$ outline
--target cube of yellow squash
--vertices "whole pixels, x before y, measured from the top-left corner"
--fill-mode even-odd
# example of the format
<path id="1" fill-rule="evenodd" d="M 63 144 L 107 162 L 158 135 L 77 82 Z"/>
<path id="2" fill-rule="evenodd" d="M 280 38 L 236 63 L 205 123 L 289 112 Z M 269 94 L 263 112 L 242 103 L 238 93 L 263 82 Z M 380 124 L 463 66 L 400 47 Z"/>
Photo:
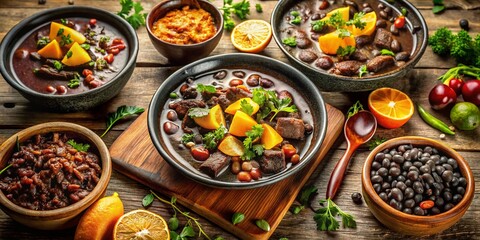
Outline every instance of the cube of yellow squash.
<path id="1" fill-rule="evenodd" d="M 58 42 L 54 39 L 52 41 L 42 48 L 43 49 L 38 50 L 38 55 L 39 53 L 42 57 L 52 59 L 61 59 L 63 56 L 63 54 L 60 46 Z"/>
<path id="2" fill-rule="evenodd" d="M 283 141 L 283 139 L 279 133 L 272 127 L 269 124 L 263 123 L 262 126 L 264 130 L 262 135 L 261 138 L 261 142 L 263 145 L 265 149 L 271 149 L 279 144 Z"/>
<path id="3" fill-rule="evenodd" d="M 62 63 L 68 66 L 78 66 L 88 62 L 91 61 L 91 58 L 85 49 L 84 49 L 76 42 L 75 42 L 64 57 L 62 61 Z"/>
<path id="4" fill-rule="evenodd" d="M 62 24 L 56 22 L 52 22 L 50 27 L 50 31 L 49 36 L 50 40 L 56 39 L 60 44 L 62 40 L 62 35 L 66 36 L 70 35 L 71 40 L 80 44 L 83 44 L 86 40 L 85 36 L 81 33 L 77 31 Z M 64 46 L 70 46 L 73 44 L 67 44 Z"/>

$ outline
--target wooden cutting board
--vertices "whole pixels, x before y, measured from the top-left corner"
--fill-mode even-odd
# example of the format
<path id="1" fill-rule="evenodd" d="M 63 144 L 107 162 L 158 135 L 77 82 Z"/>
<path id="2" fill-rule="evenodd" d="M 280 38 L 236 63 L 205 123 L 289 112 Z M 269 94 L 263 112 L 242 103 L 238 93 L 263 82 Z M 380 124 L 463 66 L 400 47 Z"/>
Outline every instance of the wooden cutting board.
<path id="1" fill-rule="evenodd" d="M 155 148 L 149 137 L 147 125 L 147 112 L 143 113 L 133 124 L 120 135 L 110 148 L 111 157 L 116 170 L 160 193 L 177 198 L 177 202 L 201 215 L 242 239 L 253 239 L 260 240 L 269 238 L 281 221 L 303 186 L 314 171 L 342 131 L 345 118 L 339 110 L 331 106 L 326 105 L 328 120 L 326 137 L 315 159 L 296 174 L 274 184 L 259 188 L 242 190 L 232 190 L 207 187 L 185 177 L 164 161 Z M 231 222 L 231 218 L 234 212 L 244 213 L 246 217 L 242 223 L 234 226 Z M 258 219 L 264 219 L 270 224 L 271 230 L 266 232 L 257 227 L 254 222 Z"/>

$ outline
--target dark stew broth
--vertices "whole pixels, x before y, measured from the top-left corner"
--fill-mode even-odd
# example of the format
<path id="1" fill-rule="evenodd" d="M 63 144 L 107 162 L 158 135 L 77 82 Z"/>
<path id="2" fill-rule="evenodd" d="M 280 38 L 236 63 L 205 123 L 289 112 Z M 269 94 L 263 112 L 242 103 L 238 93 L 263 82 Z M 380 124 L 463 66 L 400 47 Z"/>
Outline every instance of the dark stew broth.
<path id="1" fill-rule="evenodd" d="M 50 29 L 50 22 L 32 31 L 19 45 L 14 54 L 12 60 L 13 66 L 16 74 L 23 84 L 35 91 L 40 93 L 60 95 L 82 93 L 101 86 L 114 78 L 121 69 L 125 67 L 129 57 L 128 51 L 123 51 L 128 47 L 124 36 L 116 29 L 104 22 L 95 19 L 79 18 L 70 18 L 53 21 L 77 31 L 86 38 L 86 42 L 78 44 L 87 52 L 91 59 L 90 61 L 77 66 L 68 66 L 62 63 L 62 59 L 53 59 L 43 57 L 37 52 L 47 44 L 53 40 L 49 39 Z M 62 56 L 68 54 L 73 43 L 69 45 L 61 45 Z M 41 41 L 46 41 L 42 45 Z"/>
<path id="2" fill-rule="evenodd" d="M 186 79 L 184 83 L 170 94 L 170 100 L 164 105 L 160 121 L 163 141 L 169 150 L 185 169 L 205 175 L 205 177 L 227 182 L 248 182 L 266 178 L 289 169 L 302 160 L 312 140 L 313 120 L 311 109 L 298 91 L 287 84 L 295 80 L 262 72 L 239 68 L 237 69 L 221 69 Z M 253 145 L 262 145 L 263 154 L 254 154 L 250 159 L 246 158 L 245 141 L 249 133 L 243 136 L 237 131 L 233 130 L 249 124 L 246 117 L 241 124 L 235 123 L 237 117 L 248 115 L 241 107 L 234 113 L 230 111 L 235 102 L 242 102 L 245 98 L 252 99 L 253 103 L 245 100 L 244 104 L 254 107 L 256 96 L 261 96 L 267 91 L 271 91 L 278 99 L 289 98 L 293 100 L 289 106 L 296 105 L 297 111 L 293 112 L 280 112 L 273 118 L 272 112 L 262 120 L 262 111 L 268 111 L 266 105 L 260 105 L 258 112 L 251 114 L 250 121 L 254 120 L 257 127 L 262 124 L 263 133 L 261 138 L 254 139 Z M 217 125 L 207 129 L 201 126 L 207 126 L 195 117 L 191 115 L 192 111 L 206 109 L 209 115 L 217 109 L 222 112 L 226 126 L 223 130 Z M 219 139 L 214 140 L 216 147 L 208 147 L 208 135 L 217 132 L 221 132 Z M 272 141 L 264 140 L 264 134 L 273 130 L 282 136 L 281 140 L 273 136 Z M 244 130 L 251 130 L 256 127 L 249 127 Z M 243 148 L 243 154 L 237 154 Z M 210 91 L 203 91 L 210 87 Z"/>
<path id="3" fill-rule="evenodd" d="M 408 20 L 408 12 L 405 18 L 404 25 L 400 28 L 395 27 L 395 22 L 402 14 L 400 10 L 383 1 L 361 0 L 354 0 L 336 1 L 332 4 L 325 0 L 303 0 L 294 5 L 284 14 L 280 29 L 280 35 L 285 47 L 294 57 L 316 69 L 338 75 L 367 78 L 372 76 L 389 72 L 398 69 L 411 59 L 416 42 L 412 34 L 413 29 Z M 338 29 L 347 35 L 352 39 L 348 42 L 345 37 L 331 38 L 324 41 L 324 46 L 330 45 L 331 52 L 327 54 L 323 51 L 319 39 L 326 35 L 339 32 L 334 26 L 326 24 L 322 27 L 314 28 L 315 24 L 321 21 L 327 22 L 338 9 L 347 8 L 349 8 L 341 13 L 349 16 L 340 15 L 349 20 L 353 20 L 356 14 L 360 13 L 360 20 L 367 24 L 363 29 L 351 30 L 356 25 L 345 25 Z M 346 41 L 338 44 L 345 50 L 349 44 L 354 47 L 353 51 L 341 54 L 335 46 L 341 41 Z M 371 16 L 375 13 L 375 19 Z M 292 43 L 295 38 L 295 44 Z"/>

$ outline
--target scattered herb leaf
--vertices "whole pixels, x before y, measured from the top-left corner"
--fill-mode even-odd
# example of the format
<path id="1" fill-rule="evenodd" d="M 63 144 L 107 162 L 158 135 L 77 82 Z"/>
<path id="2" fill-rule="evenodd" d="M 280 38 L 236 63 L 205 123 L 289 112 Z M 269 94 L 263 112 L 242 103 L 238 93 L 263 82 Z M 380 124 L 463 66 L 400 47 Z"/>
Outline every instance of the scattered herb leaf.
<path id="1" fill-rule="evenodd" d="M 317 229 L 323 231 L 336 231 L 340 226 L 336 218 L 339 214 L 341 216 L 342 220 L 343 227 L 352 228 L 356 228 L 356 222 L 353 217 L 349 214 L 342 211 L 330 198 L 326 200 L 320 200 L 320 204 L 323 206 L 326 202 L 326 206 L 323 207 L 315 211 L 314 219 L 317 225 Z"/>
<path id="2" fill-rule="evenodd" d="M 38 49 L 40 49 L 46 46 L 50 41 L 48 37 L 41 37 L 36 43 L 37 50 Z"/>
<path id="3" fill-rule="evenodd" d="M 395 54 L 395 53 L 387 49 L 381 49 L 380 51 L 381 55 L 386 55 L 393 56 L 394 58 Z"/>
<path id="4" fill-rule="evenodd" d="M 366 23 L 362 18 L 364 17 L 365 13 L 363 12 L 358 12 L 356 13 L 355 13 L 353 18 L 350 20 L 346 22 L 347 27 L 348 26 L 353 25 L 357 28 L 362 29 L 364 29 L 366 25 Z"/>
<path id="5" fill-rule="evenodd" d="M 60 20 L 63 25 L 67 25 L 68 23 L 68 21 L 67 20 L 62 18 L 61 20 L 60 18 Z"/>
<path id="6" fill-rule="evenodd" d="M 82 48 L 88 51 L 90 48 L 90 44 L 86 43 L 84 43 L 80 45 Z"/>
<path id="7" fill-rule="evenodd" d="M 75 79 L 70 79 L 67 85 L 68 87 L 74 89 L 72 88 L 76 88 L 80 86 L 80 80 L 77 78 L 73 78 Z"/>
<path id="8" fill-rule="evenodd" d="M 193 142 L 195 137 L 195 134 L 193 133 L 185 133 L 187 134 L 183 134 L 181 138 L 182 143 L 187 144 L 185 143 L 192 142 Z"/>
<path id="9" fill-rule="evenodd" d="M 311 26 L 313 31 L 315 32 L 319 32 L 323 30 L 323 29 L 327 24 L 327 22 L 326 21 L 318 20 L 313 22 L 312 21 Z"/>
<path id="10" fill-rule="evenodd" d="M 212 149 L 216 148 L 217 144 L 217 142 L 221 140 L 224 136 L 227 131 L 227 129 L 222 125 L 214 131 L 208 132 L 207 135 L 206 133 L 202 139 L 206 148 L 211 150 Z"/>
<path id="11" fill-rule="evenodd" d="M 269 224 L 266 220 L 262 219 L 259 219 L 255 221 L 256 226 L 263 230 L 267 232 L 271 229 Z"/>
<path id="12" fill-rule="evenodd" d="M 312 196 L 316 194 L 318 190 L 314 185 L 310 185 L 305 187 L 304 187 L 301 192 L 297 197 L 297 199 L 300 204 L 301 205 L 296 205 L 292 206 L 291 210 L 293 213 L 294 214 L 298 214 L 302 210 L 308 205 L 309 205 L 309 202 Z"/>
<path id="13" fill-rule="evenodd" d="M 8 165 L 1 170 L 0 171 L 0 175 L 4 172 L 13 165 L 11 164 Z"/>
<path id="14" fill-rule="evenodd" d="M 240 110 L 245 113 L 249 115 L 252 115 L 254 110 L 252 105 L 245 99 L 243 99 L 240 103 L 240 108 L 241 106 Z"/>
<path id="15" fill-rule="evenodd" d="M 195 232 L 191 226 L 187 225 L 188 226 L 185 226 L 182 230 L 180 234 L 180 237 L 183 239 L 189 237 L 195 237 Z"/>
<path id="16" fill-rule="evenodd" d="M 353 46 L 346 46 L 345 48 L 341 46 L 337 49 L 336 55 L 337 54 L 339 56 L 343 57 L 348 56 L 352 54 L 356 51 L 356 48 Z"/>
<path id="17" fill-rule="evenodd" d="M 112 113 L 109 114 L 106 124 L 107 127 L 103 134 L 99 137 L 102 137 L 112 128 L 115 123 L 124 118 L 130 116 L 144 112 L 144 108 L 139 107 L 135 106 L 128 106 L 124 105 L 117 108 L 116 112 Z"/>
<path id="18" fill-rule="evenodd" d="M 258 3 L 255 5 L 256 10 L 258 13 L 262 13 L 263 11 L 262 5 Z"/>
<path id="19" fill-rule="evenodd" d="M 351 36 L 351 33 L 346 29 L 337 29 L 337 33 L 338 37 L 343 39 L 343 38 Z"/>
<path id="20" fill-rule="evenodd" d="M 235 225 L 240 223 L 244 221 L 245 217 L 245 215 L 243 213 L 237 212 L 233 214 L 232 219 L 232 224 Z"/>
<path id="21" fill-rule="evenodd" d="M 432 10 L 434 14 L 436 14 L 441 12 L 446 9 L 445 8 L 443 1 L 444 0 L 433 0 L 433 2 L 434 6 Z"/>
<path id="22" fill-rule="evenodd" d="M 296 37 L 289 37 L 282 40 L 283 45 L 284 44 L 291 47 L 296 47 L 297 43 L 296 41 Z"/>
<path id="23" fill-rule="evenodd" d="M 364 76 L 364 75 L 368 73 L 367 67 L 366 65 L 362 65 L 359 69 L 359 76 L 360 78 Z"/>
<path id="24" fill-rule="evenodd" d="M 289 14 L 291 14 L 293 18 L 290 22 L 292 24 L 299 25 L 301 23 L 302 17 L 301 17 L 299 12 L 297 11 L 293 11 Z"/>
<path id="25" fill-rule="evenodd" d="M 61 62 L 60 61 L 54 60 L 53 63 L 54 68 L 58 71 L 62 70 L 63 66 Z"/>
<path id="26" fill-rule="evenodd" d="M 219 9 L 223 11 L 224 24 L 224 28 L 229 31 L 233 29 L 235 27 L 235 23 L 232 18 L 232 13 L 236 15 L 240 20 L 245 20 L 250 13 L 250 4 L 249 0 L 243 0 L 239 2 L 233 4 L 233 0 L 224 0 L 223 3 L 223 7 Z"/>
<path id="27" fill-rule="evenodd" d="M 328 20 L 327 20 L 329 25 L 336 28 L 337 30 L 342 28 L 346 23 L 343 18 L 340 12 L 341 11 L 336 11 L 336 12 L 332 14 Z"/>
<path id="28" fill-rule="evenodd" d="M 359 99 L 355 104 L 351 106 L 347 112 L 347 118 L 349 118 L 357 113 L 362 110 L 364 110 L 363 106 L 360 102 Z"/>
<path id="29" fill-rule="evenodd" d="M 169 229 L 175 231 L 178 229 L 179 223 L 179 219 L 175 216 L 173 216 L 173 217 L 169 219 L 168 224 Z"/>
<path id="30" fill-rule="evenodd" d="M 64 29 L 65 28 L 59 28 L 58 32 L 57 30 L 57 35 L 55 36 L 59 36 L 63 35 Z"/>
<path id="31" fill-rule="evenodd" d="M 154 199 L 154 198 L 153 194 L 150 193 L 146 195 L 142 200 L 142 205 L 143 207 L 147 207 L 151 205 L 153 203 Z"/>
<path id="32" fill-rule="evenodd" d="M 245 150 L 244 154 L 240 157 L 244 160 L 250 160 L 254 158 L 263 154 L 263 149 L 264 151 L 263 145 L 259 144 L 253 144 L 256 140 L 262 136 L 264 130 L 261 124 L 256 124 L 250 130 L 245 133 L 246 134 L 246 138 L 244 139 L 243 143 Z"/>
<path id="33" fill-rule="evenodd" d="M 76 143 L 75 140 L 71 139 L 67 141 L 68 144 L 72 146 L 72 147 L 78 151 L 84 152 L 88 151 L 88 150 L 90 146 L 89 144 Z"/>
<path id="34" fill-rule="evenodd" d="M 67 59 L 68 58 L 72 57 L 73 53 L 71 50 L 69 50 L 66 55 Z"/>
<path id="35" fill-rule="evenodd" d="M 140 26 L 144 26 L 145 24 L 145 18 L 147 14 L 143 13 L 142 14 L 143 8 L 140 2 L 141 1 L 135 2 L 132 1 L 134 0 L 120 0 L 120 5 L 121 3 L 122 9 L 116 14 L 118 15 L 126 20 L 134 29 L 138 29 Z M 131 12 L 133 8 L 134 12 L 132 14 Z"/>
<path id="36" fill-rule="evenodd" d="M 73 41 L 69 33 L 67 36 L 63 35 L 62 34 L 61 39 L 59 43 L 60 46 L 65 46 L 69 45 L 74 42 Z M 68 56 L 68 52 L 67 54 L 67 58 L 69 58 Z M 69 52 L 71 52 L 70 50 Z"/>
<path id="37" fill-rule="evenodd" d="M 215 86 L 211 85 L 197 84 L 196 88 L 198 92 L 203 93 L 201 92 L 215 93 L 216 91 L 216 90 Z"/>
<path id="38" fill-rule="evenodd" d="M 188 112 L 188 116 L 192 118 L 196 118 L 203 117 L 208 115 L 210 110 L 209 108 L 200 108 L 196 107 L 194 108 L 190 108 Z"/>
<path id="39" fill-rule="evenodd" d="M 372 150 L 387 140 L 388 139 L 382 138 L 384 137 L 379 137 L 375 136 L 375 137 L 371 139 L 368 143 L 369 150 Z"/>

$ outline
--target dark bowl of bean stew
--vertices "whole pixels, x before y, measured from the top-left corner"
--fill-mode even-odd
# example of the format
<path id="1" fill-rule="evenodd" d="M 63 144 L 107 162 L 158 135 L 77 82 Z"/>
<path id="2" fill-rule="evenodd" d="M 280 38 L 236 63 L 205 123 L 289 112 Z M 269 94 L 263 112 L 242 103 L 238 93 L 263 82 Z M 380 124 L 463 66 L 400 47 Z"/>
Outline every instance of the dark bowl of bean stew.
<path id="1" fill-rule="evenodd" d="M 355 92 L 372 90 L 380 87 L 389 86 L 400 80 L 412 69 L 422 56 L 427 46 L 428 32 L 426 23 L 422 15 L 412 4 L 405 0 L 391 1 L 379 0 L 340 0 L 336 1 L 320 0 L 281 0 L 276 5 L 271 18 L 273 36 L 277 44 L 293 65 L 303 72 L 323 91 Z"/>
<path id="2" fill-rule="evenodd" d="M 109 100 L 118 94 L 126 84 L 132 75 L 136 62 L 139 47 L 138 38 L 136 32 L 125 20 L 113 13 L 100 9 L 84 6 L 70 6 L 50 9 L 29 16 L 16 25 L 5 35 L 0 46 L 0 53 L 1 59 L 0 72 L 5 80 L 34 106 L 46 110 L 56 112 L 72 112 L 81 111 L 95 107 Z"/>
<path id="3" fill-rule="evenodd" d="M 461 155 L 443 143 L 428 138 L 412 136 L 406 136 L 389 140 L 375 148 L 368 156 L 362 171 L 362 188 L 365 200 L 372 214 L 383 224 L 393 230 L 408 235 L 431 235 L 444 231 L 460 220 L 468 209 L 474 197 L 475 181 L 468 163 Z"/>
<path id="4" fill-rule="evenodd" d="M 200 60 L 183 67 L 166 79 L 154 95 L 149 107 L 148 118 L 148 127 L 151 139 L 164 160 L 186 177 L 205 185 L 219 188 L 236 189 L 254 188 L 271 184 L 297 173 L 314 158 L 325 136 L 327 122 L 325 105 L 322 96 L 307 77 L 293 67 L 279 61 L 259 55 L 238 53 L 214 56 Z"/>
<path id="5" fill-rule="evenodd" d="M 43 230 L 55 230 L 73 227 L 77 224 L 84 210 L 104 195 L 110 179 L 112 167 L 108 149 L 101 138 L 90 130 L 77 124 L 62 122 L 50 122 L 33 126 L 21 131 L 7 139 L 0 147 L 0 207 L 4 212 L 17 222 L 30 227 Z"/>

